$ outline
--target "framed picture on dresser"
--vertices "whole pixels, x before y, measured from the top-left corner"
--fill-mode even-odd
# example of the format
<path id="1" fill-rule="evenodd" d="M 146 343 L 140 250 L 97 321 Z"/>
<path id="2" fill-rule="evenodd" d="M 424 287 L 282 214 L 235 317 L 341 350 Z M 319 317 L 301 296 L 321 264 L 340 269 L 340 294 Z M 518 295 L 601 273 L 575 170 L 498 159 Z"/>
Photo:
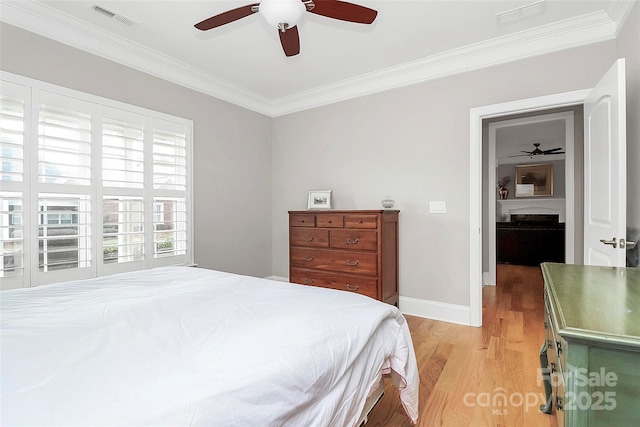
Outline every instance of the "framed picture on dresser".
<path id="1" fill-rule="evenodd" d="M 332 190 L 310 190 L 308 198 L 308 209 L 331 209 L 331 198 Z"/>

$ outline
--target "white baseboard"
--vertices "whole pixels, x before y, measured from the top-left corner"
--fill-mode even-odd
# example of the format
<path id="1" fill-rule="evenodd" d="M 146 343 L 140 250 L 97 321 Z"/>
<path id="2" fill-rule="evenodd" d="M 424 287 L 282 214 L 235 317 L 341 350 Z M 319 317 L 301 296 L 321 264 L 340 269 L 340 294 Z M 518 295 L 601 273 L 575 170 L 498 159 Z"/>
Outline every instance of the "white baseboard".
<path id="1" fill-rule="evenodd" d="M 482 275 L 482 279 L 483 287 L 486 286 L 495 286 L 495 283 L 490 283 L 489 276 L 489 272 L 483 272 Z"/>
<path id="2" fill-rule="evenodd" d="M 432 301 L 408 297 L 404 297 L 400 296 L 399 301 L 400 310 L 404 314 L 453 323 L 471 326 L 470 317 L 470 307 Z"/>
<path id="3" fill-rule="evenodd" d="M 278 281 L 285 282 L 289 282 L 289 278 L 288 277 L 278 276 L 272 276 L 274 275 L 265 277 L 265 279 L 273 280 Z"/>

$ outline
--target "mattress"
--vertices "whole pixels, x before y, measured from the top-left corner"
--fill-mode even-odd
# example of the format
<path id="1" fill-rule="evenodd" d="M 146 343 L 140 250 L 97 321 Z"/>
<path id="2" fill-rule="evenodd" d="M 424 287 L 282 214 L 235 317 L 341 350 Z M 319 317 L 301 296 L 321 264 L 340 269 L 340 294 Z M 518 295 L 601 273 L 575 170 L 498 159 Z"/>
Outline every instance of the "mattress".
<path id="1" fill-rule="evenodd" d="M 1 292 L 0 297 L 1 425 L 177 426 L 182 425 L 233 426 L 356 426 L 367 399 L 376 389 L 383 374 L 392 372 L 408 417 L 416 423 L 418 411 L 418 375 L 414 351 L 406 321 L 396 308 L 364 296 L 345 292 L 292 284 L 198 268 L 166 267 L 91 279 Z"/>

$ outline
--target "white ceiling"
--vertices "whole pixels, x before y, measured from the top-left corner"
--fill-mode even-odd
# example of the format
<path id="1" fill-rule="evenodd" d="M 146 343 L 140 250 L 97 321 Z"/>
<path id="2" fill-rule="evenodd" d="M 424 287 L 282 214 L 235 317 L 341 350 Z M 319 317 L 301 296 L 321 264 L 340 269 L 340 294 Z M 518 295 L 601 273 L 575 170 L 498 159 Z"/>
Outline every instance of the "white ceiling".
<path id="1" fill-rule="evenodd" d="M 564 154 L 527 157 L 524 152 L 532 152 L 536 147 L 532 144 L 539 143 L 540 150 L 547 150 L 561 147 L 563 152 L 566 148 L 566 128 L 565 130 L 566 123 L 564 119 L 551 120 L 546 120 L 496 128 L 495 145 L 495 156 L 500 164 L 513 163 L 522 163 L 530 161 L 537 161 L 560 160 L 565 158 Z"/>
<path id="2" fill-rule="evenodd" d="M 204 32 L 194 29 L 194 24 L 213 15 L 260 0 L 208 1 L 145 0 L 129 1 L 99 0 L 46 1 L 2 0 L 0 12 L 1 20 L 157 76 L 271 116 L 275 116 L 374 92 L 548 52 L 614 38 L 635 1 L 594 0 L 402 1 L 355 0 L 351 2 L 375 9 L 380 13 L 372 25 L 355 24 L 306 13 L 299 25 L 301 53 L 289 59 L 283 55 L 276 29 L 270 27 L 258 13 L 230 24 Z M 91 7 L 95 3 L 136 22 L 129 26 L 94 12 Z M 519 18 L 502 24 L 495 15 L 513 10 L 506 18 Z M 524 6 L 532 6 L 520 11 L 516 9 Z"/>

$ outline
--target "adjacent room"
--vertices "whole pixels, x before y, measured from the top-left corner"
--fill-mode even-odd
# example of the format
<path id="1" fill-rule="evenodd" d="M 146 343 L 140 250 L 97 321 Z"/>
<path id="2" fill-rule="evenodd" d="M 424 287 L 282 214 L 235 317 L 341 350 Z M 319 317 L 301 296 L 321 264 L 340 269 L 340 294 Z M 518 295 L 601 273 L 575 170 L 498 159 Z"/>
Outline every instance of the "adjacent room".
<path id="1" fill-rule="evenodd" d="M 482 426 L 637 425 L 640 391 L 640 195 L 640 3 L 636 0 L 361 1 L 315 0 L 210 1 L 2 0 L 0 7 L 0 143 L 2 158 L 0 198 L 0 311 L 1 425 L 95 425 Z"/>

